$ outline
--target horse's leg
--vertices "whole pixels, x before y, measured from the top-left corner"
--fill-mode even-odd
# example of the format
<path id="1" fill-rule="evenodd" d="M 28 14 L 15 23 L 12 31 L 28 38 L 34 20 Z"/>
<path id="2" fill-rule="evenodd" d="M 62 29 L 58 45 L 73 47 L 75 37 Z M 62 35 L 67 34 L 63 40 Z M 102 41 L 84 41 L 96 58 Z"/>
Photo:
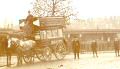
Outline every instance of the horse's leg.
<path id="1" fill-rule="evenodd" d="M 18 54 L 17 55 L 17 66 L 21 65 L 20 64 L 20 58 Z"/>
<path id="2" fill-rule="evenodd" d="M 9 67 L 8 57 L 9 57 L 7 53 L 7 66 Z"/>
<path id="3" fill-rule="evenodd" d="M 8 50 L 6 54 L 7 54 L 7 65 L 9 68 L 9 55 Z"/>
<path id="4" fill-rule="evenodd" d="M 7 66 L 10 67 L 11 63 L 11 53 L 9 53 L 11 52 L 7 53 Z"/>
<path id="5" fill-rule="evenodd" d="M 0 50 L 0 56 L 2 56 L 2 50 Z"/>
<path id="6" fill-rule="evenodd" d="M 31 54 L 31 58 L 30 63 L 32 64 L 33 63 L 34 65 L 34 56 L 35 55 Z"/>
<path id="7" fill-rule="evenodd" d="M 9 65 L 11 65 L 12 54 L 10 52 L 9 61 Z"/>
<path id="8" fill-rule="evenodd" d="M 34 54 L 33 50 L 30 50 L 31 54 L 30 56 L 31 58 L 31 63 L 34 63 Z"/>
<path id="9" fill-rule="evenodd" d="M 18 54 L 18 64 L 21 65 L 22 65 L 22 52 L 20 51 L 16 54 Z"/>
<path id="10" fill-rule="evenodd" d="M 22 65 L 22 52 L 19 53 L 20 61 L 20 65 Z"/>
<path id="11" fill-rule="evenodd" d="M 19 58 L 20 65 L 22 65 L 22 54 L 20 50 L 19 52 L 19 56 L 18 54 Z"/>
<path id="12" fill-rule="evenodd" d="M 16 53 L 17 51 L 17 64 L 18 66 L 21 65 L 21 61 L 20 54 L 17 49 Z"/>

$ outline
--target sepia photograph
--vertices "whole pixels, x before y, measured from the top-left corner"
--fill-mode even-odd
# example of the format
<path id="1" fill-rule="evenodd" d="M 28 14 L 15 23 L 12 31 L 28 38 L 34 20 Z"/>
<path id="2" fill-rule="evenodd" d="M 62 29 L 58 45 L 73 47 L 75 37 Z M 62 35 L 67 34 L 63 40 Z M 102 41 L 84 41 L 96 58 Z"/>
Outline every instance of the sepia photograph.
<path id="1" fill-rule="evenodd" d="M 120 0 L 1 0 L 0 3 L 0 9 L 1 7 L 0 14 L 0 69 L 120 69 L 120 52 L 119 54 L 120 45 Z"/>

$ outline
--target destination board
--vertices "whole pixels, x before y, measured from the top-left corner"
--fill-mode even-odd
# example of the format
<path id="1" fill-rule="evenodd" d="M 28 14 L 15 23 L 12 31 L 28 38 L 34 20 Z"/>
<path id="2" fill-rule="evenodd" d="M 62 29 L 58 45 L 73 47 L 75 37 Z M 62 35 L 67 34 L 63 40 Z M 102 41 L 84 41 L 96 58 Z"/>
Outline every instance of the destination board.
<path id="1" fill-rule="evenodd" d="M 39 20 L 41 25 L 49 26 L 60 25 L 65 25 L 65 17 L 40 17 Z"/>

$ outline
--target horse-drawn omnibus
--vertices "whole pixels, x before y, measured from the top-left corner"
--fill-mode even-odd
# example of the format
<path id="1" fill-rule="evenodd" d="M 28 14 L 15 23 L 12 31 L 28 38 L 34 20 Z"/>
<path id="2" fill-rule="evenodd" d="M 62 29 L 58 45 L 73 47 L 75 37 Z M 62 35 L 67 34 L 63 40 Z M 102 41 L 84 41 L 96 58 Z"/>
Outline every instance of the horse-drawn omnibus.
<path id="1" fill-rule="evenodd" d="M 38 58 L 39 60 L 46 61 L 50 61 L 52 59 L 53 55 L 59 60 L 64 58 L 66 54 L 67 50 L 65 45 L 64 43 L 63 30 L 65 27 L 65 17 L 40 17 L 33 23 L 38 23 L 38 25 L 36 26 L 34 26 L 34 30 L 29 27 L 30 26 L 24 26 L 26 25 L 25 23 L 25 19 L 21 19 L 19 20 L 20 28 L 23 31 L 14 32 L 9 35 L 10 43 L 11 43 L 11 47 L 15 49 L 16 51 L 17 49 L 18 55 L 19 57 L 23 57 L 23 58 L 25 62 L 25 63 L 29 63 L 34 61 L 34 58 Z M 31 33 L 31 32 L 32 29 L 32 32 L 35 32 L 33 33 Z"/>

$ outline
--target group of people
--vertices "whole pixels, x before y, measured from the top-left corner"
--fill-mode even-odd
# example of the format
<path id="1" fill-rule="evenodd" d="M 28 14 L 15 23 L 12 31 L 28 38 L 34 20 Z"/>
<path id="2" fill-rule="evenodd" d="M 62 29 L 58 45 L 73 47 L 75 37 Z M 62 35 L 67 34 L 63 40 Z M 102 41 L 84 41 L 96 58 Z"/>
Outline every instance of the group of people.
<path id="1" fill-rule="evenodd" d="M 81 48 L 81 44 L 78 38 L 74 38 L 72 42 L 72 47 L 74 55 L 74 59 L 78 58 L 79 60 L 80 48 Z M 97 42 L 95 41 L 94 40 L 91 44 L 91 49 L 93 53 L 93 57 L 94 56 L 98 57 L 97 52 Z"/>
<path id="2" fill-rule="evenodd" d="M 78 38 L 74 38 L 72 42 L 72 47 L 74 55 L 74 59 L 78 58 L 79 60 L 79 56 L 81 48 L 81 42 Z M 93 54 L 93 57 L 98 57 L 97 48 L 97 41 L 95 40 L 94 39 L 91 43 L 91 50 Z M 115 50 L 115 54 L 116 56 L 120 56 L 119 53 L 119 49 L 120 43 L 118 38 L 115 38 L 113 42 L 114 50 Z"/>

